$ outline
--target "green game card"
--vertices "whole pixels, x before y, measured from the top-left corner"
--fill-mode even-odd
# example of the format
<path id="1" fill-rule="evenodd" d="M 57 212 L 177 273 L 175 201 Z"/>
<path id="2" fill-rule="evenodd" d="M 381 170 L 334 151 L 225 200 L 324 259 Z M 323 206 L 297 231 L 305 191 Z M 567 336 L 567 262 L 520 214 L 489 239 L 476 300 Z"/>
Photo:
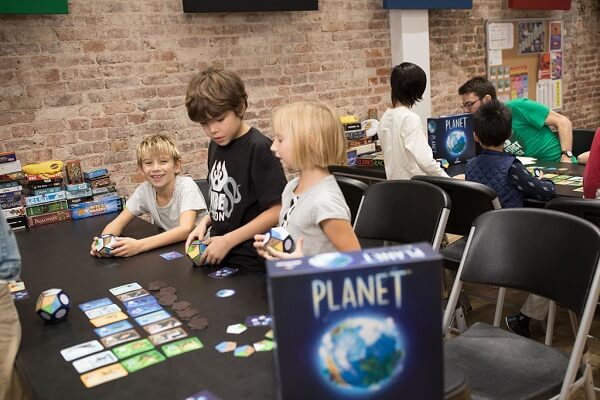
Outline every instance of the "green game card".
<path id="1" fill-rule="evenodd" d="M 191 351 L 203 348 L 202 342 L 196 337 L 192 337 L 184 339 L 178 341 L 163 345 L 161 348 L 167 357 L 172 357 Z"/>
<path id="2" fill-rule="evenodd" d="M 147 339 L 141 339 L 136 341 L 116 347 L 112 349 L 113 353 L 117 356 L 118 359 L 123 359 L 155 348 L 153 344 Z"/>
<path id="3" fill-rule="evenodd" d="M 160 353 L 156 350 L 153 350 L 146 352 L 127 359 L 121 362 L 121 364 L 128 372 L 132 373 L 155 364 L 162 362 L 167 359 Z"/>

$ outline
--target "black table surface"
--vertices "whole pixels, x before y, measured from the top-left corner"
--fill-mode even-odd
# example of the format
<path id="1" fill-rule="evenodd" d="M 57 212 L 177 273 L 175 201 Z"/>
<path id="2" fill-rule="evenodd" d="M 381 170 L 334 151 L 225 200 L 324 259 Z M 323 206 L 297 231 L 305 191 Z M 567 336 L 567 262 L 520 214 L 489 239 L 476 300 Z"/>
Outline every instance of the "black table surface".
<path id="1" fill-rule="evenodd" d="M 346 175 L 352 177 L 379 180 L 386 180 L 385 168 L 381 167 L 338 166 L 330 166 L 329 169 L 332 173 L 337 174 Z M 579 176 L 583 176 L 585 166 L 579 164 L 555 162 L 548 161 L 546 162 L 539 161 L 534 165 L 528 165 L 525 167 L 540 167 L 545 168 L 544 173 L 552 173 L 564 175 Z M 577 187 L 565 185 L 556 185 L 556 196 L 583 198 L 583 192 L 574 191 Z M 448 175 L 452 176 L 465 174 L 466 164 L 451 165 L 447 170 Z M 546 170 L 549 168 L 556 168 L 556 170 Z"/>
<path id="2" fill-rule="evenodd" d="M 116 214 L 108 215 L 38 227 L 16 233 L 23 261 L 22 278 L 30 295 L 29 299 L 16 302 L 23 332 L 20 350 L 17 359 L 17 369 L 37 399 L 181 399 L 206 389 L 224 399 L 267 399 L 275 397 L 273 352 L 258 352 L 247 358 L 234 357 L 232 353 L 218 353 L 213 346 L 223 341 L 236 341 L 238 345 L 251 344 L 264 339 L 267 327 L 252 327 L 240 335 L 227 334 L 226 329 L 229 324 L 243 323 L 247 316 L 268 313 L 265 274 L 244 271 L 221 280 L 206 276 L 216 268 L 193 267 L 187 256 L 170 261 L 164 260 L 159 254 L 175 250 L 184 254 L 183 243 L 165 247 L 129 258 L 111 258 L 101 259 L 88 256 L 91 241 Z M 188 300 L 210 323 L 205 330 L 195 331 L 183 326 L 190 336 L 197 336 L 204 345 L 203 349 L 177 356 L 124 377 L 89 389 L 83 385 L 76 370 L 61 357 L 60 350 L 87 341 L 98 338 L 85 314 L 78 308 L 79 304 L 103 297 L 109 297 L 123 309 L 122 303 L 108 292 L 110 288 L 136 281 L 147 290 L 148 282 L 161 280 L 177 289 L 178 300 Z M 60 288 L 70 295 L 72 306 L 66 321 L 49 325 L 35 314 L 35 303 L 38 295 L 48 288 Z M 155 226 L 136 218 L 125 230 L 124 235 L 140 238 L 159 232 Z M 235 289 L 237 294 L 228 298 L 217 298 L 214 293 L 223 288 Z M 142 337 L 148 337 L 147 333 L 130 318 L 129 320 Z M 170 307 L 164 308 L 173 314 Z"/>

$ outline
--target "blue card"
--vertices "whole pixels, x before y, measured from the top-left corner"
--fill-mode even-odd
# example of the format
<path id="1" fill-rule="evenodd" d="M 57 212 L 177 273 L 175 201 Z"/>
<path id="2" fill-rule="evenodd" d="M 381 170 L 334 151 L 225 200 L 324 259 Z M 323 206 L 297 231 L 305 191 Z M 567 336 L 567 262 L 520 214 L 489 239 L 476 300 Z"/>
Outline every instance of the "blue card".
<path id="1" fill-rule="evenodd" d="M 161 257 L 167 260 L 172 260 L 182 257 L 184 256 L 176 251 L 172 251 L 166 253 L 160 254 Z"/>
<path id="2" fill-rule="evenodd" d="M 127 310 L 127 313 L 132 317 L 136 317 L 153 312 L 157 311 L 162 310 L 162 306 L 161 306 L 157 303 L 153 303 L 151 304 L 145 305 L 133 308 Z"/>
<path id="3" fill-rule="evenodd" d="M 135 318 L 135 320 L 138 324 L 142 326 L 145 325 L 165 319 L 171 317 L 171 316 L 168 312 L 163 309 L 159 311 L 139 317 Z"/>
<path id="4" fill-rule="evenodd" d="M 134 308 L 151 304 L 157 303 L 157 302 L 156 298 L 150 295 L 148 295 L 132 300 L 126 301 L 125 300 L 124 305 L 127 310 Z"/>
<path id="5" fill-rule="evenodd" d="M 15 301 L 24 300 L 29 298 L 29 294 L 27 290 L 23 290 L 23 291 L 12 292 L 11 295 L 13 300 Z"/>
<path id="6" fill-rule="evenodd" d="M 238 272 L 238 269 L 229 267 L 224 267 L 207 275 L 209 276 L 209 277 L 217 279 L 223 279 L 234 274 Z"/>
<path id="7" fill-rule="evenodd" d="M 254 315 L 246 318 L 244 324 L 249 327 L 271 326 L 272 321 L 272 317 L 269 315 Z"/>
<path id="8" fill-rule="evenodd" d="M 124 331 L 133 328 L 132 324 L 126 320 L 124 320 L 115 323 L 98 328 L 94 330 L 96 334 L 100 337 L 104 337 L 115 333 Z"/>
<path id="9" fill-rule="evenodd" d="M 79 307 L 83 312 L 88 311 L 92 309 L 109 305 L 114 303 L 110 299 L 105 297 L 105 298 L 98 299 L 94 300 L 84 303 L 80 304 Z"/>

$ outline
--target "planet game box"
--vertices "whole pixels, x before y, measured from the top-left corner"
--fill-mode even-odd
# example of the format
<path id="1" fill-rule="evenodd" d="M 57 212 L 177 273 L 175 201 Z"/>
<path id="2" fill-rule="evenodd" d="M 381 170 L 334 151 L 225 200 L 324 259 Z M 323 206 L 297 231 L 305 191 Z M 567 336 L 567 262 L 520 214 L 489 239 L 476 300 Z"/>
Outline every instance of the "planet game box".
<path id="1" fill-rule="evenodd" d="M 348 253 L 327 253 L 299 259 L 268 261 L 268 290 L 276 344 L 275 358 L 279 399 L 441 399 L 443 395 L 443 373 L 441 289 L 441 257 L 426 243 L 370 249 Z"/>
<path id="2" fill-rule="evenodd" d="M 434 158 L 447 160 L 450 165 L 463 163 L 476 156 L 478 152 L 478 148 L 473 136 L 473 125 L 472 114 L 460 114 L 427 119 L 428 140 L 433 152 Z"/>

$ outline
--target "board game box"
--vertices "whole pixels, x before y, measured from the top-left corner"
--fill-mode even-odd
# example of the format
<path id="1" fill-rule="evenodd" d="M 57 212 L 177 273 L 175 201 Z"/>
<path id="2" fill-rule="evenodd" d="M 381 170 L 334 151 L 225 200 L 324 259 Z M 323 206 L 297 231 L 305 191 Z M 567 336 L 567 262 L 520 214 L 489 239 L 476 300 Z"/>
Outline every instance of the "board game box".
<path id="1" fill-rule="evenodd" d="M 377 248 L 347 253 L 327 253 L 304 258 L 268 261 L 268 290 L 276 344 L 275 355 L 278 399 L 442 399 L 443 377 L 441 273 L 441 256 L 425 243 L 409 245 Z"/>
<path id="2" fill-rule="evenodd" d="M 477 146 L 473 136 L 473 123 L 471 114 L 460 114 L 458 115 L 444 116 L 436 118 L 427 118 L 428 140 L 433 152 L 434 158 L 447 160 L 450 165 L 463 163 L 477 155 Z"/>
<path id="3" fill-rule="evenodd" d="M 73 219 L 79 219 L 91 217 L 98 215 L 119 211 L 123 209 L 123 203 L 120 198 L 116 199 L 107 200 L 86 202 L 77 204 L 71 204 L 71 214 Z"/>

